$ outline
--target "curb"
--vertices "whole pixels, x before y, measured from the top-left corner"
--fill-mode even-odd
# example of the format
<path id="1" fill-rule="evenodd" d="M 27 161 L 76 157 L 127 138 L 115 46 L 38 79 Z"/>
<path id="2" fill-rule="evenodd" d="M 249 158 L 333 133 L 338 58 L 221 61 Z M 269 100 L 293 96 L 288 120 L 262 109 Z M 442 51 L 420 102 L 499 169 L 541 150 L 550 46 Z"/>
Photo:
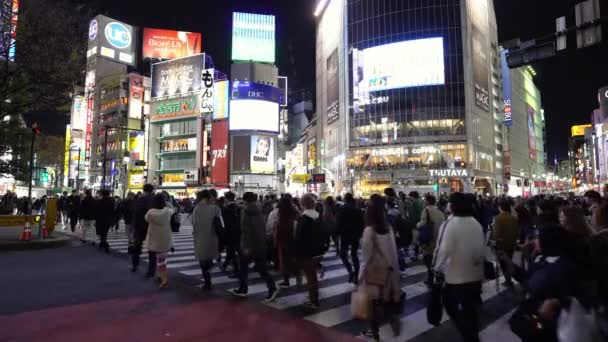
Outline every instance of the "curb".
<path id="1" fill-rule="evenodd" d="M 27 242 L 16 241 L 4 242 L 0 242 L 0 252 L 9 251 L 16 251 L 35 250 L 51 248 L 58 248 L 67 245 L 72 242 L 72 239 L 62 236 L 55 236 L 45 240 L 34 240 Z"/>

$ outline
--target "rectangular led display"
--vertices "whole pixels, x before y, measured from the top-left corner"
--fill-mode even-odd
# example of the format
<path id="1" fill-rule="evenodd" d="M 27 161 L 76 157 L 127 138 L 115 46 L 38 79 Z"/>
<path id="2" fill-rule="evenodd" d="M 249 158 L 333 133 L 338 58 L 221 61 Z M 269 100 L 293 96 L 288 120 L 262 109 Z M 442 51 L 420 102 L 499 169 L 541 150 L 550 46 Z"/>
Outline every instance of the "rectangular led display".
<path id="1" fill-rule="evenodd" d="M 247 130 L 262 131 L 278 133 L 279 129 L 279 103 L 259 100 L 230 100 L 230 106 L 229 127 L 230 131 L 243 130 Z"/>
<path id="2" fill-rule="evenodd" d="M 440 85 L 445 83 L 443 37 L 405 41 L 377 46 L 362 50 L 353 50 L 353 58 L 354 94 L 361 94 L 376 91 L 409 87 L 433 85 Z"/>
<path id="3" fill-rule="evenodd" d="M 233 19 L 232 42 L 232 60 L 237 61 L 251 61 L 273 63 L 275 62 L 275 17 L 272 15 L 264 15 L 248 13 L 233 12 Z"/>

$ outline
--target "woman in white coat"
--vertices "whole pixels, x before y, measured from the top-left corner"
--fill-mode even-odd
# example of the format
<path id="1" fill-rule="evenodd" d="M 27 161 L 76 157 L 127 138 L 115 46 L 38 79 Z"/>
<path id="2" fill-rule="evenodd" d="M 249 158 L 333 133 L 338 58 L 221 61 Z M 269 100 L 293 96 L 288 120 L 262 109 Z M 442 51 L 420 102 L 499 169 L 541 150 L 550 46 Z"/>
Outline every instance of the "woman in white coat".
<path id="1" fill-rule="evenodd" d="M 173 245 L 170 223 L 172 213 L 171 209 L 166 207 L 166 203 L 162 194 L 156 194 L 153 199 L 153 207 L 145 214 L 145 219 L 148 224 L 147 236 L 146 238 L 148 251 L 156 252 L 157 258 L 157 274 L 160 281 L 159 289 L 166 288 L 168 285 L 167 262 L 167 255 Z"/>
<path id="2" fill-rule="evenodd" d="M 392 227 L 386 221 L 386 215 L 384 210 L 385 204 L 384 198 L 378 195 L 372 195 L 370 202 L 365 214 L 365 221 L 366 227 L 363 233 L 362 242 L 362 266 L 358 280 L 359 290 L 365 291 L 371 299 L 370 329 L 362 333 L 362 337 L 375 341 L 379 341 L 380 312 L 384 311 L 389 320 L 395 336 L 399 335 L 400 326 L 398 312 L 398 308 L 401 298 L 401 291 L 398 259 L 396 242 Z M 388 268 L 388 275 L 382 285 L 377 283 L 371 284 L 371 274 L 376 272 L 371 268 L 380 265 Z M 380 258 L 381 262 L 373 262 L 371 262 Z"/>

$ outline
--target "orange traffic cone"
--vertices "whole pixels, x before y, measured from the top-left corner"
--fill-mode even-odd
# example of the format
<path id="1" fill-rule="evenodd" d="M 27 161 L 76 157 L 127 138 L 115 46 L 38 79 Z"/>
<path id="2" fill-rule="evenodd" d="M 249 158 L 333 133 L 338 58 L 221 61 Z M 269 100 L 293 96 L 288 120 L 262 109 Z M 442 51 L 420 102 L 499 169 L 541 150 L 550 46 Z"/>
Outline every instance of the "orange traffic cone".
<path id="1" fill-rule="evenodd" d="M 32 233 L 29 220 L 28 222 L 27 220 L 24 225 L 24 229 L 22 232 L 20 236 L 20 240 L 23 241 L 31 241 L 32 237 Z"/>
<path id="2" fill-rule="evenodd" d="M 42 226 L 42 237 L 44 238 L 48 238 L 49 236 L 48 230 L 45 223 Z"/>

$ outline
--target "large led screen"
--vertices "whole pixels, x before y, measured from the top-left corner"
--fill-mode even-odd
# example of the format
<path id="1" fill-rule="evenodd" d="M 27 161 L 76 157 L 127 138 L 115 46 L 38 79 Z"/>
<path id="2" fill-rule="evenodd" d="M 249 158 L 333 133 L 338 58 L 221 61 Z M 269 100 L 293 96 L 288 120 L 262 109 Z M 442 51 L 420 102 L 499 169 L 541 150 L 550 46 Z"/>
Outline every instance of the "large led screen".
<path id="1" fill-rule="evenodd" d="M 230 107 L 229 126 L 231 131 L 242 130 L 264 131 L 278 133 L 279 129 L 279 104 L 273 102 L 258 100 L 230 100 Z"/>
<path id="2" fill-rule="evenodd" d="M 353 50 L 353 78 L 354 94 L 358 95 L 370 92 L 399 88 L 445 84 L 443 37 L 405 41 L 382 45 L 362 50 Z"/>
<path id="3" fill-rule="evenodd" d="M 264 15 L 249 13 L 244 13 L 234 12 L 233 17 L 232 44 L 232 60 L 239 61 L 251 61 L 275 63 L 275 17 L 272 15 Z"/>
<path id="4" fill-rule="evenodd" d="M 201 53 L 201 33 L 197 33 L 149 28 L 143 28 L 142 58 L 165 59 L 173 59 L 185 57 Z"/>

